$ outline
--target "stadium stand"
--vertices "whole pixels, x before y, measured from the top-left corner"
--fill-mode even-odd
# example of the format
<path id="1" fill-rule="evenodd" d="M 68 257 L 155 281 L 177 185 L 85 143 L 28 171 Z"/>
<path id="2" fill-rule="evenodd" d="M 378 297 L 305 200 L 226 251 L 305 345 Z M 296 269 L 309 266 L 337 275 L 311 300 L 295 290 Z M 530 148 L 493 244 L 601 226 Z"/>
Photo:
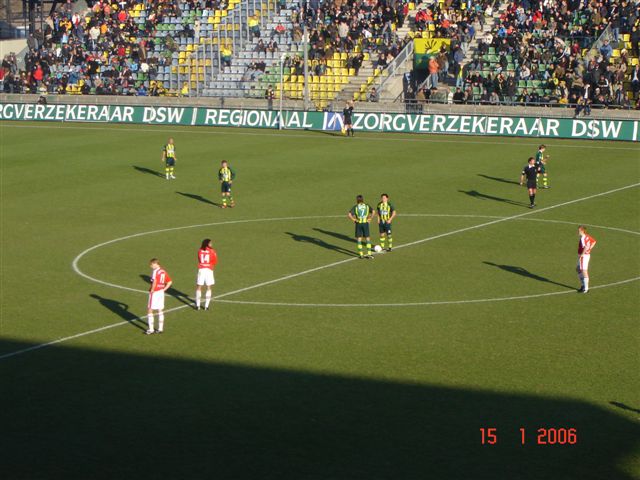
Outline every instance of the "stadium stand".
<path id="1" fill-rule="evenodd" d="M 304 80 L 303 30 L 308 29 L 309 98 L 318 109 L 346 100 L 379 102 L 381 96 L 374 88 L 389 72 L 386 68 L 414 38 L 447 40 L 439 51 L 431 52 L 425 70 L 413 72 L 403 87 L 406 102 L 451 101 L 455 103 L 577 105 L 577 113 L 588 113 L 591 107 L 629 108 L 640 105 L 639 41 L 640 19 L 638 3 L 630 0 L 595 0 L 588 3 L 578 0 L 431 0 L 417 4 L 401 0 L 390 7 L 381 0 L 334 1 L 308 4 L 290 0 L 117 0 L 91 2 L 91 8 L 83 12 L 73 11 L 66 2 L 47 19 L 44 30 L 30 34 L 23 67 L 20 58 L 5 56 L 0 69 L 0 89 L 7 93 L 37 93 L 157 96 L 162 95 L 267 98 L 303 99 Z"/>
<path id="2" fill-rule="evenodd" d="M 487 104 L 507 103 L 530 104 L 580 105 L 577 112 L 588 111 L 590 107 L 630 107 L 637 98 L 638 87 L 633 86 L 633 72 L 638 62 L 638 6 L 630 2 L 593 2 L 581 8 L 583 2 L 563 1 L 558 9 L 554 3 L 539 1 L 511 1 L 506 6 L 492 30 L 479 42 L 478 48 L 465 67 L 463 88 L 458 103 L 472 102 Z"/>

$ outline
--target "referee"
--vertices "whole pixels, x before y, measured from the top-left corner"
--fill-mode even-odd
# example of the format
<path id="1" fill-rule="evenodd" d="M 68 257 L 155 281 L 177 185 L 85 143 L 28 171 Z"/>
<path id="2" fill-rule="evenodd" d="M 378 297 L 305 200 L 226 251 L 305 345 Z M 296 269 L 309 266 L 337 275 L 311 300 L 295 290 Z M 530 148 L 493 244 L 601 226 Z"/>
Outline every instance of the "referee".
<path id="1" fill-rule="evenodd" d="M 540 167 L 535 166 L 535 161 L 536 161 L 534 157 L 529 157 L 527 165 L 523 169 L 521 174 L 520 183 L 521 187 L 523 184 L 526 177 L 527 183 L 527 187 L 529 195 L 530 203 L 529 208 L 535 208 L 535 197 L 537 190 L 537 175 L 540 171 Z"/>
<path id="2" fill-rule="evenodd" d="M 343 119 L 345 132 L 347 136 L 351 135 L 353 138 L 354 132 L 352 124 L 353 109 L 354 109 L 352 101 L 348 101 L 345 106 L 343 110 Z"/>

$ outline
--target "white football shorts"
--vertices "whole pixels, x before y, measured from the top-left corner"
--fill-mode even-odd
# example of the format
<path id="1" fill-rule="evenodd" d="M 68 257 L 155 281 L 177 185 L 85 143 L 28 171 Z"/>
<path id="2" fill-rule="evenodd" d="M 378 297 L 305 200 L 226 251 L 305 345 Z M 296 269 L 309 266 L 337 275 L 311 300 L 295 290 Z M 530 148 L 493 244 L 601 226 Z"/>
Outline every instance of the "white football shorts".
<path id="1" fill-rule="evenodd" d="M 590 259 L 590 254 L 587 254 L 579 256 L 578 261 L 578 269 L 582 271 L 584 271 L 588 270 L 589 263 Z"/>
<path id="2" fill-rule="evenodd" d="M 213 270 L 206 268 L 198 269 L 196 285 L 200 286 L 211 286 L 215 284 L 214 274 Z"/>
<path id="3" fill-rule="evenodd" d="M 148 309 L 157 310 L 163 310 L 164 308 L 165 292 L 161 290 L 160 291 L 156 291 L 149 294 Z"/>

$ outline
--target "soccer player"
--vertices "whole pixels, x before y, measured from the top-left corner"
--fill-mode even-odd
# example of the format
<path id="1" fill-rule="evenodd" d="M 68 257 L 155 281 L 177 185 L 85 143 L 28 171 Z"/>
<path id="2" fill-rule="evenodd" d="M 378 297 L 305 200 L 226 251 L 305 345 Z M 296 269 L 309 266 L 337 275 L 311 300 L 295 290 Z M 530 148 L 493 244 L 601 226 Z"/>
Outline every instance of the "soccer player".
<path id="1" fill-rule="evenodd" d="M 211 239 L 208 238 L 203 240 L 197 255 L 198 261 L 198 270 L 196 284 L 196 309 L 200 310 L 201 299 L 202 295 L 202 286 L 206 286 L 205 301 L 204 310 L 208 310 L 211 299 L 211 286 L 215 284 L 214 275 L 214 268 L 217 263 L 217 253 L 211 246 Z"/>
<path id="2" fill-rule="evenodd" d="M 166 271 L 161 267 L 157 258 L 150 259 L 150 266 L 152 269 L 151 282 L 152 282 L 149 295 L 148 306 L 148 328 L 145 332 L 147 335 L 155 333 L 163 333 L 164 323 L 164 306 L 165 292 L 172 286 L 172 280 Z M 154 331 L 154 311 L 158 311 L 158 329 Z"/>
<path id="3" fill-rule="evenodd" d="M 161 161 L 165 164 L 165 175 L 167 180 L 176 178 L 174 174 L 175 165 L 176 159 L 175 151 L 175 147 L 173 138 L 169 138 L 167 144 L 163 148 L 162 153 L 162 157 Z"/>
<path id="4" fill-rule="evenodd" d="M 349 136 L 349 133 L 353 138 L 354 132 L 352 124 L 353 108 L 353 102 L 348 101 L 345 106 L 343 110 L 343 122 L 346 135 Z"/>
<path id="5" fill-rule="evenodd" d="M 221 163 L 221 167 L 218 173 L 218 178 L 221 183 L 222 201 L 222 208 L 227 208 L 227 202 L 231 208 L 235 206 L 235 202 L 233 198 L 231 190 L 233 181 L 236 175 L 234 170 L 230 168 L 227 161 L 223 160 Z"/>
<path id="6" fill-rule="evenodd" d="M 542 188 L 546 189 L 550 188 L 548 184 L 548 179 L 546 169 L 546 165 L 549 157 L 544 155 L 546 149 L 546 145 L 540 145 L 535 157 L 536 161 L 535 163 L 539 170 L 539 174 L 542 178 Z"/>
<path id="7" fill-rule="evenodd" d="M 377 212 L 379 220 L 380 246 L 384 251 L 385 247 L 385 240 L 388 240 L 388 246 L 386 250 L 390 252 L 392 250 L 393 242 L 391 224 L 396 215 L 396 211 L 393 205 L 389 201 L 389 196 L 384 192 L 381 196 L 381 200 L 377 207 Z"/>
<path id="8" fill-rule="evenodd" d="M 374 213 L 373 209 L 369 205 L 365 203 L 362 195 L 358 195 L 356 198 L 356 203 L 348 213 L 348 217 L 355 223 L 355 236 L 357 240 L 358 255 L 362 259 L 364 258 L 371 259 L 375 258 L 371 255 L 371 245 L 369 225 Z M 363 239 L 366 239 L 367 255 L 365 256 L 363 252 L 363 247 L 362 243 Z"/>
<path id="9" fill-rule="evenodd" d="M 579 239 L 578 248 L 578 261 L 576 269 L 581 283 L 581 287 L 578 291 L 578 293 L 588 293 L 589 289 L 589 280 L 588 267 L 590 259 L 590 255 L 592 248 L 596 245 L 596 240 L 587 233 L 585 226 L 580 225 L 578 228 Z"/>
<path id="10" fill-rule="evenodd" d="M 520 185 L 522 186 L 526 177 L 530 203 L 529 208 L 535 208 L 535 197 L 537 190 L 537 173 L 539 172 L 539 168 L 535 164 L 535 158 L 531 156 L 528 160 L 528 163 L 523 169 L 520 180 Z"/>

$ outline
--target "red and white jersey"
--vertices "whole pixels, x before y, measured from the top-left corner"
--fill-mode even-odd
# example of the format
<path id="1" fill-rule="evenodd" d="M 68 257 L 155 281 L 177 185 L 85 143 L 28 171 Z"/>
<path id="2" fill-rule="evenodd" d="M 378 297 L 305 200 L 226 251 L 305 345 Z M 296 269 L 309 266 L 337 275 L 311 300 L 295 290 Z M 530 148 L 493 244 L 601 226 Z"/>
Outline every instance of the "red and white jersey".
<path id="1" fill-rule="evenodd" d="M 596 245 L 596 240 L 588 234 L 585 234 L 580 236 L 578 247 L 578 255 L 590 255 L 592 248 Z"/>
<path id="2" fill-rule="evenodd" d="M 215 250 L 210 247 L 206 247 L 208 248 L 198 250 L 198 256 L 197 254 L 198 262 L 198 269 L 208 269 L 212 270 L 217 263 L 217 254 Z"/>
<path id="3" fill-rule="evenodd" d="M 171 279 L 167 272 L 162 268 L 158 268 L 153 270 L 151 277 L 152 287 L 152 292 L 164 290 Z"/>

